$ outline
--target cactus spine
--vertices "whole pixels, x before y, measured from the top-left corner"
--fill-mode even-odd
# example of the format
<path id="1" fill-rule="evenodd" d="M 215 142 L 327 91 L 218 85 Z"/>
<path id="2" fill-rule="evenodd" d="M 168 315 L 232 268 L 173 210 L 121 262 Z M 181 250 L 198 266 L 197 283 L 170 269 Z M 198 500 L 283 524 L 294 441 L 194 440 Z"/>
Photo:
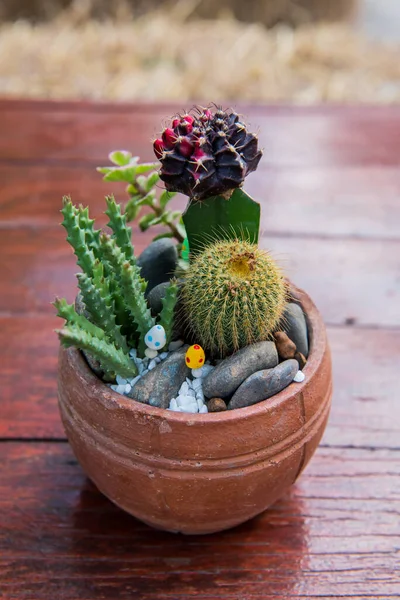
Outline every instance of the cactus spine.
<path id="1" fill-rule="evenodd" d="M 243 240 L 226 240 L 212 243 L 192 261 L 185 275 L 181 298 L 182 306 L 181 314 L 185 324 L 195 340 L 215 357 L 224 357 L 241 348 L 252 343 L 268 339 L 279 321 L 284 309 L 287 294 L 286 283 L 279 268 L 268 253 Z"/>

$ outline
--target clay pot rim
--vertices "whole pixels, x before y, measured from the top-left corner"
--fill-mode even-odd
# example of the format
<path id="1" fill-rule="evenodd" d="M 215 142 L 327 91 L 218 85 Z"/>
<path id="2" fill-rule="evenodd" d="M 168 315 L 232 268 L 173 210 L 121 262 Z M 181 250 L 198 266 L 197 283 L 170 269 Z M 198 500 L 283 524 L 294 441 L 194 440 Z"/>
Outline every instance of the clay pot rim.
<path id="1" fill-rule="evenodd" d="M 326 348 L 326 332 L 320 313 L 308 295 L 302 290 L 291 284 L 291 292 L 292 298 L 301 305 L 307 320 L 310 347 L 307 362 L 303 370 L 305 377 L 304 382 L 292 384 L 274 396 L 248 407 L 212 413 L 180 413 L 142 403 L 133 399 L 126 398 L 111 389 L 93 373 L 80 351 L 72 347 L 66 350 L 71 366 L 78 371 L 87 383 L 97 388 L 97 400 L 105 406 L 112 402 L 116 408 L 124 409 L 133 413 L 139 413 L 143 416 L 161 418 L 168 421 L 180 423 L 189 422 L 199 424 L 214 422 L 227 422 L 245 419 L 266 412 L 279 405 L 286 402 L 293 396 L 301 393 L 304 387 L 308 385 L 310 381 L 317 371 Z"/>

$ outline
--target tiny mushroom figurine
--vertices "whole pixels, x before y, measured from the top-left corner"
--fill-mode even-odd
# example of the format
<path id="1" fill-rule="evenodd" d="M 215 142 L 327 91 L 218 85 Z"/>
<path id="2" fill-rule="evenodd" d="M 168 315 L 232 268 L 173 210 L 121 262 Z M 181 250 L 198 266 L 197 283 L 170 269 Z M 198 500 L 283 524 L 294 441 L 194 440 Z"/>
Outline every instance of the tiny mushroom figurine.
<path id="1" fill-rule="evenodd" d="M 200 345 L 196 344 L 189 347 L 186 353 L 185 358 L 186 365 L 193 370 L 193 369 L 197 369 L 201 368 L 204 364 L 205 358 L 205 354 L 203 349 Z"/>
<path id="2" fill-rule="evenodd" d="M 145 336 L 144 340 L 147 347 L 145 351 L 145 355 L 149 358 L 155 358 L 160 350 L 165 346 L 166 342 L 166 335 L 164 327 L 160 325 L 155 325 L 149 330 Z"/>

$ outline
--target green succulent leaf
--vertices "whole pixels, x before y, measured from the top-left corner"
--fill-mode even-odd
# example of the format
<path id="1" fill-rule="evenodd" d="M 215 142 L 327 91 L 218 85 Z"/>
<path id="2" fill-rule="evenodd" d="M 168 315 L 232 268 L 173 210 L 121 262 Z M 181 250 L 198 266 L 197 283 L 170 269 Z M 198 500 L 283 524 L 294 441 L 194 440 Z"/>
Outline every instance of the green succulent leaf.
<path id="1" fill-rule="evenodd" d="M 212 197 L 200 202 L 191 202 L 183 215 L 183 220 L 187 233 L 191 253 L 195 254 L 204 249 L 206 245 L 213 241 L 231 239 L 241 239 L 254 244 L 258 243 L 260 220 L 260 205 L 239 188 L 234 190 L 229 199 L 219 196 Z"/>
<path id="2" fill-rule="evenodd" d="M 153 239 L 153 241 L 156 241 L 160 239 L 169 238 L 173 238 L 174 236 L 175 235 L 171 232 L 166 232 L 156 235 Z"/>
<path id="3" fill-rule="evenodd" d="M 141 205 L 138 204 L 133 201 L 129 201 L 125 207 L 125 214 L 127 218 L 127 221 L 132 221 L 136 219 L 139 215 L 141 210 Z"/>
<path id="4" fill-rule="evenodd" d="M 170 192 L 166 190 L 165 190 L 161 193 L 159 200 L 161 208 L 163 208 L 164 209 L 173 197 L 177 195 L 176 194 L 175 192 Z"/>
<path id="5" fill-rule="evenodd" d="M 149 191 L 159 182 L 160 178 L 159 174 L 156 172 L 155 172 L 151 174 L 147 179 L 145 187 L 146 191 Z"/>
<path id="6" fill-rule="evenodd" d="M 124 252 L 127 259 L 133 263 L 135 262 L 134 255 L 134 251 L 131 240 L 131 235 L 132 233 L 131 228 L 126 225 L 127 218 L 125 214 L 122 214 L 121 207 L 115 200 L 113 196 L 106 197 L 107 209 L 105 213 L 109 218 L 108 226 L 110 227 L 113 232 L 113 237 L 115 240 L 118 247 Z"/>
<path id="7" fill-rule="evenodd" d="M 154 219 L 154 215 L 152 213 L 148 213 L 141 218 L 138 223 L 140 228 L 143 232 L 147 230 L 151 225 L 151 221 Z"/>
<path id="8" fill-rule="evenodd" d="M 158 163 L 142 163 L 137 166 L 137 170 L 136 171 L 137 175 L 142 175 L 143 173 L 147 173 L 147 172 L 156 170 L 160 167 Z"/>
<path id="9" fill-rule="evenodd" d="M 111 152 L 109 155 L 109 160 L 113 163 L 118 166 L 125 166 L 129 164 L 132 158 L 132 154 L 128 151 L 122 150 L 116 150 L 118 151 Z"/>
<path id="10" fill-rule="evenodd" d="M 166 333 L 167 342 L 167 346 L 171 340 L 173 330 L 174 320 L 174 315 L 175 307 L 177 302 L 178 294 L 179 289 L 177 281 L 173 279 L 167 289 L 164 297 L 162 300 L 162 309 L 159 318 L 159 324 L 163 326 Z"/>
<path id="11" fill-rule="evenodd" d="M 88 352 L 98 360 L 103 370 L 109 373 L 115 373 L 125 377 L 135 377 L 137 374 L 137 368 L 135 363 L 129 356 L 119 349 L 111 342 L 104 339 L 99 339 L 75 325 L 72 325 L 56 331 L 63 346 L 67 347 L 74 346 L 80 349 Z"/>

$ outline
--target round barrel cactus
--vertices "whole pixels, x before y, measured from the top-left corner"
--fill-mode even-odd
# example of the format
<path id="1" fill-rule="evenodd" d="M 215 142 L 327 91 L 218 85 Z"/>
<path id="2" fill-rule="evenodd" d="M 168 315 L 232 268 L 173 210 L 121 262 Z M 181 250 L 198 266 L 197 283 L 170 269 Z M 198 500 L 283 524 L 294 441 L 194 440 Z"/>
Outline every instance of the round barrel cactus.
<path id="1" fill-rule="evenodd" d="M 240 240 L 221 240 L 211 244 L 191 262 L 185 275 L 181 293 L 181 316 L 194 341 L 202 346 L 209 355 L 215 357 L 224 357 L 247 345 L 270 338 L 282 315 L 287 297 L 287 287 L 282 272 L 269 253 L 246 241 Z"/>

